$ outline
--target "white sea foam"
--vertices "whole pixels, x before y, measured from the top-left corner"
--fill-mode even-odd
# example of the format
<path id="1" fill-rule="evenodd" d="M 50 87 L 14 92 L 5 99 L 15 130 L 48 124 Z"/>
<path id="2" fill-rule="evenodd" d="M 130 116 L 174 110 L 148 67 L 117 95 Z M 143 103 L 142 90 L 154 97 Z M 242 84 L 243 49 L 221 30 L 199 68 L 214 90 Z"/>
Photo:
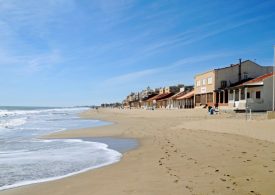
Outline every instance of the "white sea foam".
<path id="1" fill-rule="evenodd" d="M 25 117 L 21 118 L 9 119 L 4 119 L 0 120 L 0 128 L 12 128 L 18 126 L 20 126 L 26 123 L 27 118 Z"/>
<path id="2" fill-rule="evenodd" d="M 60 179 L 71 176 L 78 174 L 94 169 L 109 165 L 117 162 L 121 159 L 119 158 L 114 158 L 112 161 L 108 162 L 98 165 L 92 166 L 88 168 L 81 170 L 82 171 L 72 172 L 72 173 L 61 176 L 48 178 L 43 179 L 33 180 L 28 181 L 20 182 L 10 185 L 8 185 L 0 187 L 0 191 L 1 191 L 5 190 L 22 186 L 27 185 L 39 183 L 50 181 L 52 181 Z"/>
<path id="3" fill-rule="evenodd" d="M 68 112 L 79 112 L 84 111 L 90 109 L 88 108 L 58 108 L 54 109 L 46 109 L 28 110 L 1 110 L 0 108 L 0 117 L 8 116 L 23 115 L 37 114 L 42 113 L 53 113 L 64 112 L 64 114 Z"/>
<path id="4" fill-rule="evenodd" d="M 23 110 L 0 110 L 0 133 L 1 137 L 0 144 L 0 190 L 2 190 L 24 185 L 58 179 L 110 164 L 119 161 L 121 155 L 119 152 L 109 149 L 106 144 L 87 141 L 80 139 L 53 139 L 45 140 L 36 138 L 47 134 L 68 129 L 77 129 L 106 124 L 104 122 L 96 120 L 90 120 L 80 119 L 77 114 L 87 109 L 79 108 L 61 108 L 59 109 Z"/>
<path id="5" fill-rule="evenodd" d="M 94 164 L 88 167 L 89 168 L 84 168 L 78 171 L 74 171 L 70 173 L 63 175 L 46 178 L 42 178 L 34 180 L 29 180 L 18 182 L 13 183 L 15 184 L 5 185 L 0 187 L 0 191 L 17 187 L 32 184 L 38 183 L 55 180 L 62 179 L 62 178 L 78 174 L 93 169 L 109 165 L 118 162 L 122 156 L 122 154 L 114 150 L 108 148 L 108 145 L 101 143 L 84 141 L 80 139 L 67 139 L 63 140 L 62 139 L 58 139 L 50 141 L 60 141 L 68 143 L 72 143 L 76 144 L 81 143 L 85 143 L 86 146 L 88 144 L 94 149 L 92 150 L 100 152 L 101 155 L 103 151 L 107 153 L 104 156 L 105 162 L 98 164 Z M 14 156 L 15 158 L 9 163 L 11 164 L 20 162 L 24 162 L 24 157 L 29 152 L 25 153 L 25 151 L 19 151 L 23 153 L 22 154 L 18 156 Z M 39 159 L 39 157 L 35 157 L 30 159 L 29 157 L 25 157 L 26 158 L 31 161 L 37 160 L 35 159 Z M 64 153 L 60 158 L 63 159 L 64 157 Z M 58 159 L 54 158 L 53 160 L 54 162 Z M 49 158 L 46 156 L 44 156 L 44 158 Z M 43 141 L 49 141 L 47 140 L 40 140 Z"/>

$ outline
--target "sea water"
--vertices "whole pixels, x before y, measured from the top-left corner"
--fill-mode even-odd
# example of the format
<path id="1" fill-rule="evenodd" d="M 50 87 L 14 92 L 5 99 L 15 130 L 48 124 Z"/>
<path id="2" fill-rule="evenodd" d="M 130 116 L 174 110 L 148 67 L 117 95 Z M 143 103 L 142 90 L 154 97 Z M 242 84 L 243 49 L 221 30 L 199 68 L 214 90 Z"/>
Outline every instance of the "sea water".
<path id="1" fill-rule="evenodd" d="M 29 184 L 52 180 L 61 178 L 95 168 L 107 165 L 119 161 L 122 155 L 117 151 L 110 149 L 107 144 L 81 139 L 38 139 L 42 136 L 51 133 L 68 129 L 76 129 L 104 125 L 108 123 L 96 120 L 84 120 L 77 115 L 89 108 L 54 108 L 22 107 L 0 107 L 0 190 L 2 190 Z"/>

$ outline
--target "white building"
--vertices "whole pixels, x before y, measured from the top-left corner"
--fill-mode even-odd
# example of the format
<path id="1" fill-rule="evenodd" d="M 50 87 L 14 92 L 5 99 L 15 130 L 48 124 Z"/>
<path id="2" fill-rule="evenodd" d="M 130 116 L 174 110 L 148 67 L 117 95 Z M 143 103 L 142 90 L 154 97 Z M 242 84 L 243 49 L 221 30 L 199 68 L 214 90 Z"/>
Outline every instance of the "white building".
<path id="1" fill-rule="evenodd" d="M 243 83 L 234 87 L 231 87 L 229 91 L 229 100 L 228 104 L 229 108 L 233 108 L 235 110 L 241 110 L 250 109 L 253 111 L 268 111 L 272 110 L 273 96 L 273 73 L 269 73 Z"/>

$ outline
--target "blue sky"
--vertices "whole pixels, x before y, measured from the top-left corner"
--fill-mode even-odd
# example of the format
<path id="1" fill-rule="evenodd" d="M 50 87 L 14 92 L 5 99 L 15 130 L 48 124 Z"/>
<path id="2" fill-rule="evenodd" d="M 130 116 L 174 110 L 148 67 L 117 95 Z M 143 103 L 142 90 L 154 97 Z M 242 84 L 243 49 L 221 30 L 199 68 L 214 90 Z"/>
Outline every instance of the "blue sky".
<path id="1" fill-rule="evenodd" d="M 139 0 L 28 0 L 0 0 L 0 82 L 1 88 L 0 105 L 59 106 L 88 105 L 106 102 L 121 101 L 129 92 L 140 90 L 148 86 L 157 87 L 181 83 L 186 84 L 193 84 L 193 78 L 195 74 L 211 69 L 237 63 L 239 58 L 254 60 L 261 65 L 273 65 L 273 46 L 275 42 L 275 0 L 254 0 L 246 1 L 228 0 L 224 1 L 192 0 L 161 0 L 157 1 Z"/>

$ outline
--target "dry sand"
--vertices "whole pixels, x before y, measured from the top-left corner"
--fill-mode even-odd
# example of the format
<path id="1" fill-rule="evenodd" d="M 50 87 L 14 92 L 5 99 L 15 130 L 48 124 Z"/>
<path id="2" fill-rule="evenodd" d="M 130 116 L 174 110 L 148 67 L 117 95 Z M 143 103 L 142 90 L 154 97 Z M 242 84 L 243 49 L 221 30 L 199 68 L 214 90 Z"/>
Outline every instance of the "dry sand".
<path id="1" fill-rule="evenodd" d="M 52 138 L 68 138 L 77 137 L 108 136 L 136 138 L 140 141 L 140 147 L 125 154 L 122 160 L 118 163 L 62 179 L 54 181 L 31 185 L 0 192 L 0 195 L 84 195 L 121 195 L 125 194 L 148 195 L 217 194 L 257 194 L 268 195 L 275 194 L 275 120 L 258 120 L 246 121 L 241 117 L 233 117 L 227 113 L 213 116 L 208 116 L 205 110 L 159 110 L 155 111 L 103 109 L 98 111 L 90 111 L 84 114 L 83 117 L 112 121 L 115 125 L 70 131 L 61 132 L 48 136 Z"/>

